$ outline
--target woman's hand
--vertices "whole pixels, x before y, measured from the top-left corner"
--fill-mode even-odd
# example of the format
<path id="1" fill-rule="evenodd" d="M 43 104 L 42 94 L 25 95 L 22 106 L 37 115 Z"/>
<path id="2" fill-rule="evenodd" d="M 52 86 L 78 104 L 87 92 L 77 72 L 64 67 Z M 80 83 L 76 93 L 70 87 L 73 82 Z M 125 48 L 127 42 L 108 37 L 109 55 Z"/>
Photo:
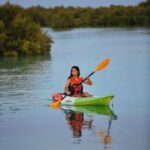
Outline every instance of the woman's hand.
<path id="1" fill-rule="evenodd" d="M 88 77 L 90 76 L 87 76 L 85 81 L 83 82 L 89 85 L 92 85 L 92 82 L 90 78 Z"/>
<path id="2" fill-rule="evenodd" d="M 64 92 L 68 95 L 71 95 L 71 92 L 67 90 Z"/>

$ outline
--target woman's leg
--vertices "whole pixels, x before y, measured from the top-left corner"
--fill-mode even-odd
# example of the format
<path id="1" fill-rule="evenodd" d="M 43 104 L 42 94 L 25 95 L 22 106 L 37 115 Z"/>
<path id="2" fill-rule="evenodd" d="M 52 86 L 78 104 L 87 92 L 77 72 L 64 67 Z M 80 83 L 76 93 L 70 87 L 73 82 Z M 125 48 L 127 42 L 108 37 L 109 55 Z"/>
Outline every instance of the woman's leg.
<path id="1" fill-rule="evenodd" d="M 84 92 L 85 93 L 81 94 L 81 97 L 90 97 L 93 96 L 89 93 L 88 92 Z"/>

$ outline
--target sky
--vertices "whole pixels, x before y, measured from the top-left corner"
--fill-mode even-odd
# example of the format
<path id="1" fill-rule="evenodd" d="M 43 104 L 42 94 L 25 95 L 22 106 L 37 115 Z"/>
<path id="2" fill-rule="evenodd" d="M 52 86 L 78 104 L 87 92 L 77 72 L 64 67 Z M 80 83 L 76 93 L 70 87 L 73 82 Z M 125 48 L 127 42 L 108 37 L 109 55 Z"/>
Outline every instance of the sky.
<path id="1" fill-rule="evenodd" d="M 50 7 L 60 6 L 62 5 L 66 7 L 70 6 L 79 7 L 77 6 L 84 7 L 96 7 L 105 6 L 107 7 L 111 5 L 126 5 L 124 6 L 132 5 L 134 6 L 143 1 L 147 1 L 145 0 L 0 0 L 0 3 L 1 5 L 9 1 L 10 2 L 14 4 L 18 4 L 24 7 L 28 7 L 40 5 L 40 6 L 47 7 L 47 8 Z"/>

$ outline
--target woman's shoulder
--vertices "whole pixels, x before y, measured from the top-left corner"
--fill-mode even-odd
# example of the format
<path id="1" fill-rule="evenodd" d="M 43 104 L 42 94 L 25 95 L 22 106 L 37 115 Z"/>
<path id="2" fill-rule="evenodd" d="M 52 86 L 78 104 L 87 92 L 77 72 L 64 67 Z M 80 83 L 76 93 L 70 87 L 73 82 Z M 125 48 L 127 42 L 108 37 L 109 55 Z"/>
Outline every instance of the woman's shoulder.
<path id="1" fill-rule="evenodd" d="M 78 77 L 81 79 L 83 79 L 83 77 L 81 76 Z"/>

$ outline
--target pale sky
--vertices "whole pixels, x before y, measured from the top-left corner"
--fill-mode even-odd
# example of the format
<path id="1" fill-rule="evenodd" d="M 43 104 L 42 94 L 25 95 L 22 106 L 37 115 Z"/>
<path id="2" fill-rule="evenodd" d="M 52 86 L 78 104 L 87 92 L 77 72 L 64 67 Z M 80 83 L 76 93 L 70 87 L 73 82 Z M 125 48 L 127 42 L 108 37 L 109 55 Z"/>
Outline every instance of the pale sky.
<path id="1" fill-rule="evenodd" d="M 66 7 L 68 6 L 72 6 L 77 7 L 77 6 L 84 7 L 98 7 L 102 6 L 119 5 L 126 5 L 124 6 L 133 5 L 133 6 L 143 1 L 146 1 L 144 0 L 0 0 L 0 4 L 3 4 L 7 2 L 8 1 L 15 4 L 18 4 L 24 7 L 28 7 L 35 6 L 39 5 L 45 7 L 53 7 L 62 5 Z"/>

